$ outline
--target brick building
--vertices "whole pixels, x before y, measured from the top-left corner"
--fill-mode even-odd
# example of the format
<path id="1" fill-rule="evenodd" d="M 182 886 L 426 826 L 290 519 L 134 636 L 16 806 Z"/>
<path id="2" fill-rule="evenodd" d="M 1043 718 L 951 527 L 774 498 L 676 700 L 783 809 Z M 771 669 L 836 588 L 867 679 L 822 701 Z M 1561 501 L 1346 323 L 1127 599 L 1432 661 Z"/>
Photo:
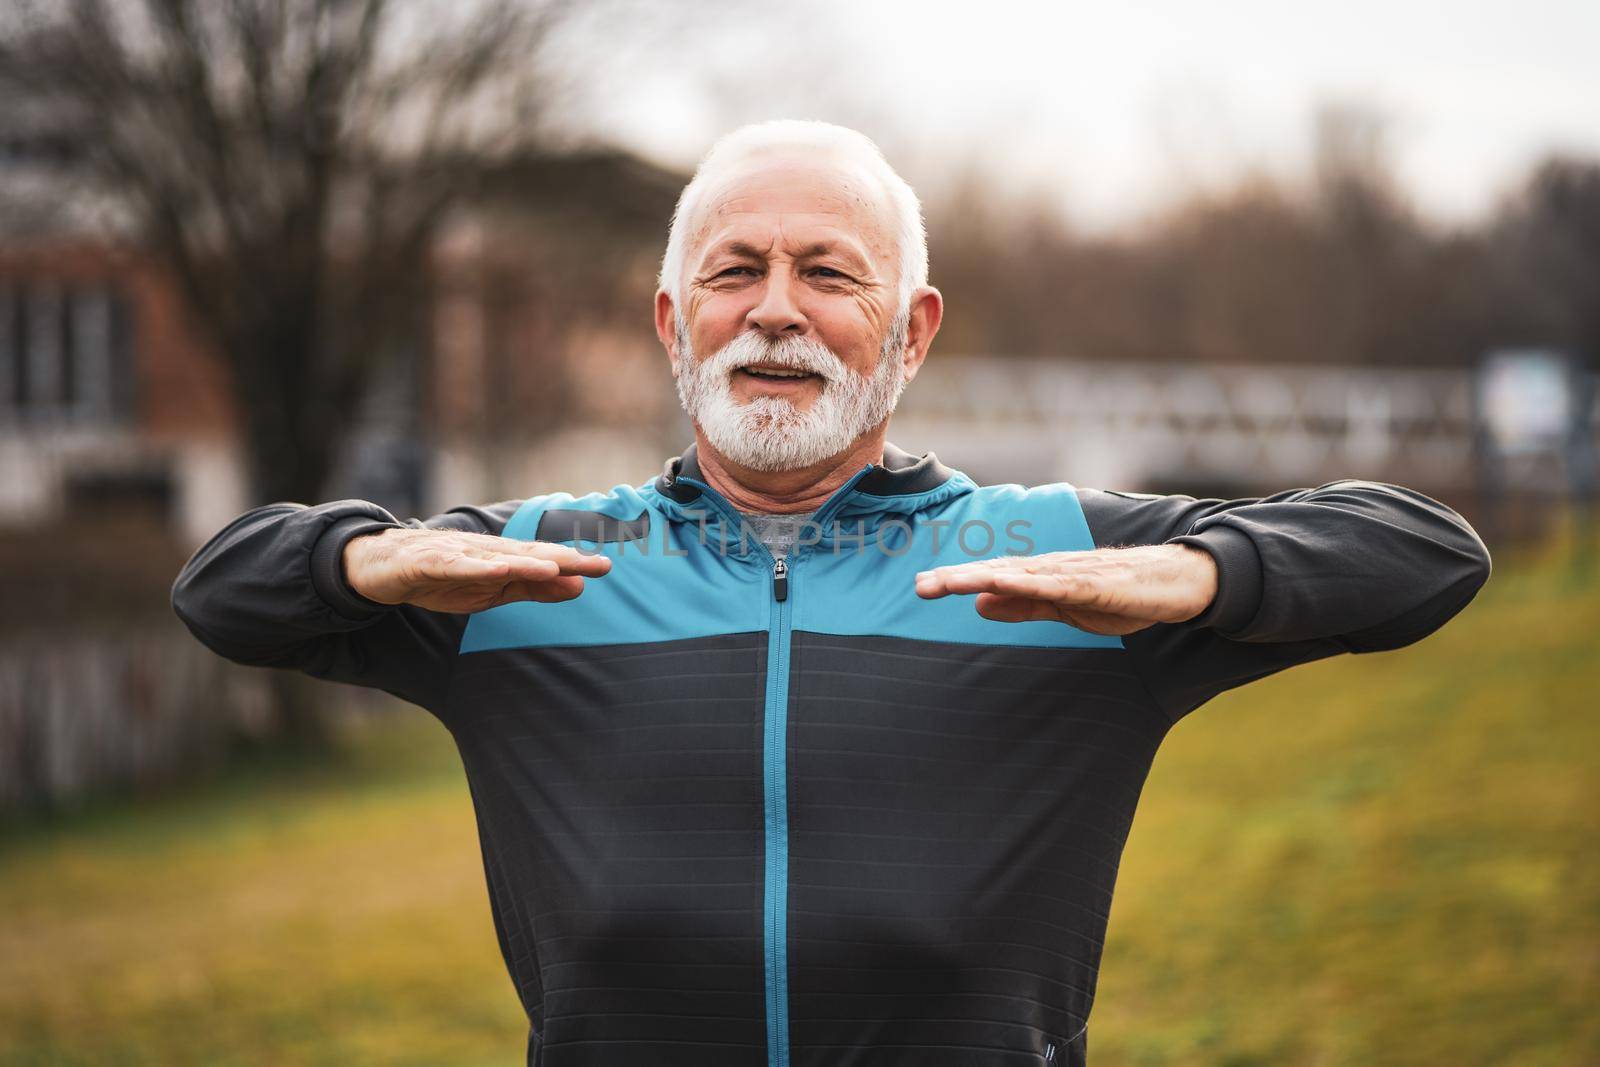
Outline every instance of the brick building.
<path id="1" fill-rule="evenodd" d="M 234 430 L 237 420 L 222 368 L 190 327 L 173 290 L 154 267 L 136 251 L 90 240 L 33 238 L 0 247 L 0 523 L 36 525 L 83 506 L 142 510 L 170 521 L 178 531 L 196 531 L 243 500 Z"/>
<path id="2" fill-rule="evenodd" d="M 652 468 L 663 448 L 681 441 L 669 376 L 649 325 L 654 270 L 681 177 L 617 152 L 597 152 L 518 163 L 495 175 L 440 233 L 433 250 L 434 295 L 424 331 L 392 352 L 366 400 L 325 496 L 363 495 L 407 514 L 554 488 L 604 488 Z M 86 506 L 146 514 L 190 548 L 251 502 L 228 370 L 186 314 L 173 284 L 141 249 L 54 221 L 0 231 L 0 527 L 43 527 Z M 18 178 L 14 166 L 0 169 L 0 182 Z"/>

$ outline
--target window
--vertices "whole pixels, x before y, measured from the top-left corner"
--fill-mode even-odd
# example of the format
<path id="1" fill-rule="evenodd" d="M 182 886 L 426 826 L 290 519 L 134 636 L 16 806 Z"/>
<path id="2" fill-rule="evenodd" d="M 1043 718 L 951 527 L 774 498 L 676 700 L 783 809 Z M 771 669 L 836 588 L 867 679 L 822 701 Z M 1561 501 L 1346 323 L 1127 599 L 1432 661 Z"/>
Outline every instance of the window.
<path id="1" fill-rule="evenodd" d="M 118 422 L 130 412 L 131 358 L 129 308 L 123 295 L 105 284 L 64 284 L 47 281 L 0 282 L 0 417 L 10 421 L 52 420 L 94 424 Z"/>

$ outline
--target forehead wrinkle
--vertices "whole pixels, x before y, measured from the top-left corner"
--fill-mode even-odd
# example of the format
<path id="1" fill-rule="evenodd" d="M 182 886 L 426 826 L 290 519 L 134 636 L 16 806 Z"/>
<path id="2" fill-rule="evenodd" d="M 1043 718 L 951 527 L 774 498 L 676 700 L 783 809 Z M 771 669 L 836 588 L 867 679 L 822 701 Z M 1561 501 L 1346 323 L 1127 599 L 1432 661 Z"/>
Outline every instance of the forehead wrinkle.
<path id="1" fill-rule="evenodd" d="M 810 259 L 833 254 L 862 265 L 871 265 L 871 255 L 868 246 L 855 235 L 842 228 L 837 236 L 814 239 L 787 250 L 794 259 Z M 702 261 L 723 255 L 746 256 L 751 258 L 764 259 L 776 249 L 788 243 L 789 237 L 786 231 L 786 217 L 780 215 L 775 222 L 777 233 L 768 240 L 759 243 L 747 237 L 724 237 L 709 244 Z"/>
<path id="2" fill-rule="evenodd" d="M 869 265 L 879 258 L 889 265 L 896 261 L 895 223 L 884 215 L 888 209 L 881 181 L 850 166 L 831 167 L 835 190 L 796 194 L 778 192 L 779 197 L 798 195 L 808 200 L 807 211 L 778 213 L 836 216 L 840 230 L 852 235 L 860 247 L 859 253 Z M 771 213 L 747 202 L 774 194 L 748 191 L 748 183 L 771 176 L 774 160 L 753 161 L 755 166 L 727 174 L 716 189 L 699 207 L 685 243 L 685 271 L 696 269 L 690 265 L 701 261 L 714 250 L 709 243 L 717 236 L 718 224 L 728 224 L 739 215 L 766 215 Z M 816 164 L 800 159 L 799 169 L 815 169 Z M 884 196 L 872 196 L 875 186 Z M 693 250 L 702 249 L 697 258 Z"/>
<path id="3" fill-rule="evenodd" d="M 707 254 L 728 254 L 758 258 L 762 257 L 772 248 L 772 241 L 763 248 L 742 239 L 736 239 L 712 247 Z"/>

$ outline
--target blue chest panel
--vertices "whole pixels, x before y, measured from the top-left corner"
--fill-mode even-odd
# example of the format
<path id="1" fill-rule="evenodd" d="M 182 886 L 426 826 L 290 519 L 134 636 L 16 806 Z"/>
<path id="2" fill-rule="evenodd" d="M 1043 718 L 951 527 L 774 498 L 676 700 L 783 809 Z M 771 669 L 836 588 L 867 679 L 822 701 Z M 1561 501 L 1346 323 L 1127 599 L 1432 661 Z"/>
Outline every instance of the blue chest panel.
<path id="1" fill-rule="evenodd" d="M 558 603 L 513 603 L 472 615 L 459 648 L 462 653 L 499 649 L 556 646 L 588 646 L 655 642 L 766 630 L 769 619 L 766 569 L 699 544 L 694 524 L 671 524 L 659 512 L 649 512 L 640 495 L 623 487 L 611 493 L 576 498 L 564 493 L 536 498 L 524 505 L 506 526 L 503 537 L 534 541 L 543 512 L 552 509 L 593 510 L 614 519 L 630 520 L 648 512 L 650 528 L 643 539 L 577 546 L 609 556 L 614 564 L 606 577 L 587 580 L 584 592 L 576 600 Z"/>
<path id="2" fill-rule="evenodd" d="M 998 646 L 1060 648 L 1122 648 L 1120 637 L 1092 634 L 1057 622 L 999 623 L 977 615 L 971 595 L 924 600 L 913 591 L 917 571 L 997 556 L 1095 548 L 1074 487 L 1061 483 L 1032 488 L 1007 485 L 981 487 L 929 510 L 900 513 L 874 510 L 872 498 L 859 494 L 819 542 L 792 557 L 789 577 L 794 629 L 823 634 L 866 635 Z M 554 604 L 516 603 L 475 614 L 470 618 L 459 650 L 464 653 L 507 648 L 610 645 L 664 641 L 766 630 L 771 622 L 771 577 L 764 554 L 742 556 L 724 551 L 694 523 L 670 521 L 635 490 L 627 487 L 578 498 L 560 493 L 532 499 L 509 521 L 503 536 L 532 541 L 547 510 L 585 510 L 625 522 L 648 516 L 648 529 L 641 539 L 581 545 L 614 560 L 608 576 L 590 580 L 578 600 Z"/>
<path id="3" fill-rule="evenodd" d="M 973 596 L 950 596 L 927 601 L 914 594 L 914 576 L 919 571 L 1005 555 L 1027 555 L 1096 548 L 1073 486 L 1062 483 L 1032 488 L 1015 485 L 983 486 L 931 511 L 880 518 L 858 542 L 854 519 L 841 519 L 844 537 L 831 545 L 819 545 L 790 573 L 795 602 L 795 629 L 824 634 L 884 636 L 947 642 L 1025 647 L 1122 648 L 1121 638 L 1089 633 L 1058 622 L 1000 623 L 976 614 Z"/>

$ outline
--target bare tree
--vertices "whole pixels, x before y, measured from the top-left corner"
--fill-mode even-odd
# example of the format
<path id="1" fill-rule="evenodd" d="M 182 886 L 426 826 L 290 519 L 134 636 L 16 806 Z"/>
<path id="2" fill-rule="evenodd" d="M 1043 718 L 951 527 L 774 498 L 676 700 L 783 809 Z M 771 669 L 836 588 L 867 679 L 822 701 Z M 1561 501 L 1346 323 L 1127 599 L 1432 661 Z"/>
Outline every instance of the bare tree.
<path id="1" fill-rule="evenodd" d="M 1490 236 L 1497 295 L 1496 340 L 1502 343 L 1554 344 L 1568 347 L 1595 365 L 1600 365 L 1600 161 L 1559 154 L 1542 160 L 1503 207 Z"/>
<path id="2" fill-rule="evenodd" d="M 393 4 L 380 0 L 73 0 L 14 9 L 0 21 L 0 95 L 28 106 L 74 138 L 83 176 L 136 227 L 138 241 L 171 273 L 191 314 L 228 366 L 243 419 L 253 494 L 257 500 L 313 500 L 322 489 L 351 416 L 396 332 L 417 326 L 430 239 L 448 207 L 492 159 L 524 148 L 538 130 L 547 87 L 541 49 L 567 10 L 561 3 Z"/>
<path id="3" fill-rule="evenodd" d="M 449 207 L 496 160 L 527 149 L 538 134 L 551 87 L 545 47 L 571 7 L 561 0 L 394 4 L 379 0 L 63 0 L 59 3 L 10 5 L 0 17 L 0 98 L 74 147 L 73 174 L 132 231 L 132 240 L 169 272 L 195 323 L 226 365 L 241 415 L 253 497 L 258 501 L 318 499 L 343 442 L 352 414 L 400 334 L 424 332 L 429 243 Z M 277 687 L 279 732 L 291 740 L 314 744 L 326 730 L 316 697 L 285 676 Z"/>

